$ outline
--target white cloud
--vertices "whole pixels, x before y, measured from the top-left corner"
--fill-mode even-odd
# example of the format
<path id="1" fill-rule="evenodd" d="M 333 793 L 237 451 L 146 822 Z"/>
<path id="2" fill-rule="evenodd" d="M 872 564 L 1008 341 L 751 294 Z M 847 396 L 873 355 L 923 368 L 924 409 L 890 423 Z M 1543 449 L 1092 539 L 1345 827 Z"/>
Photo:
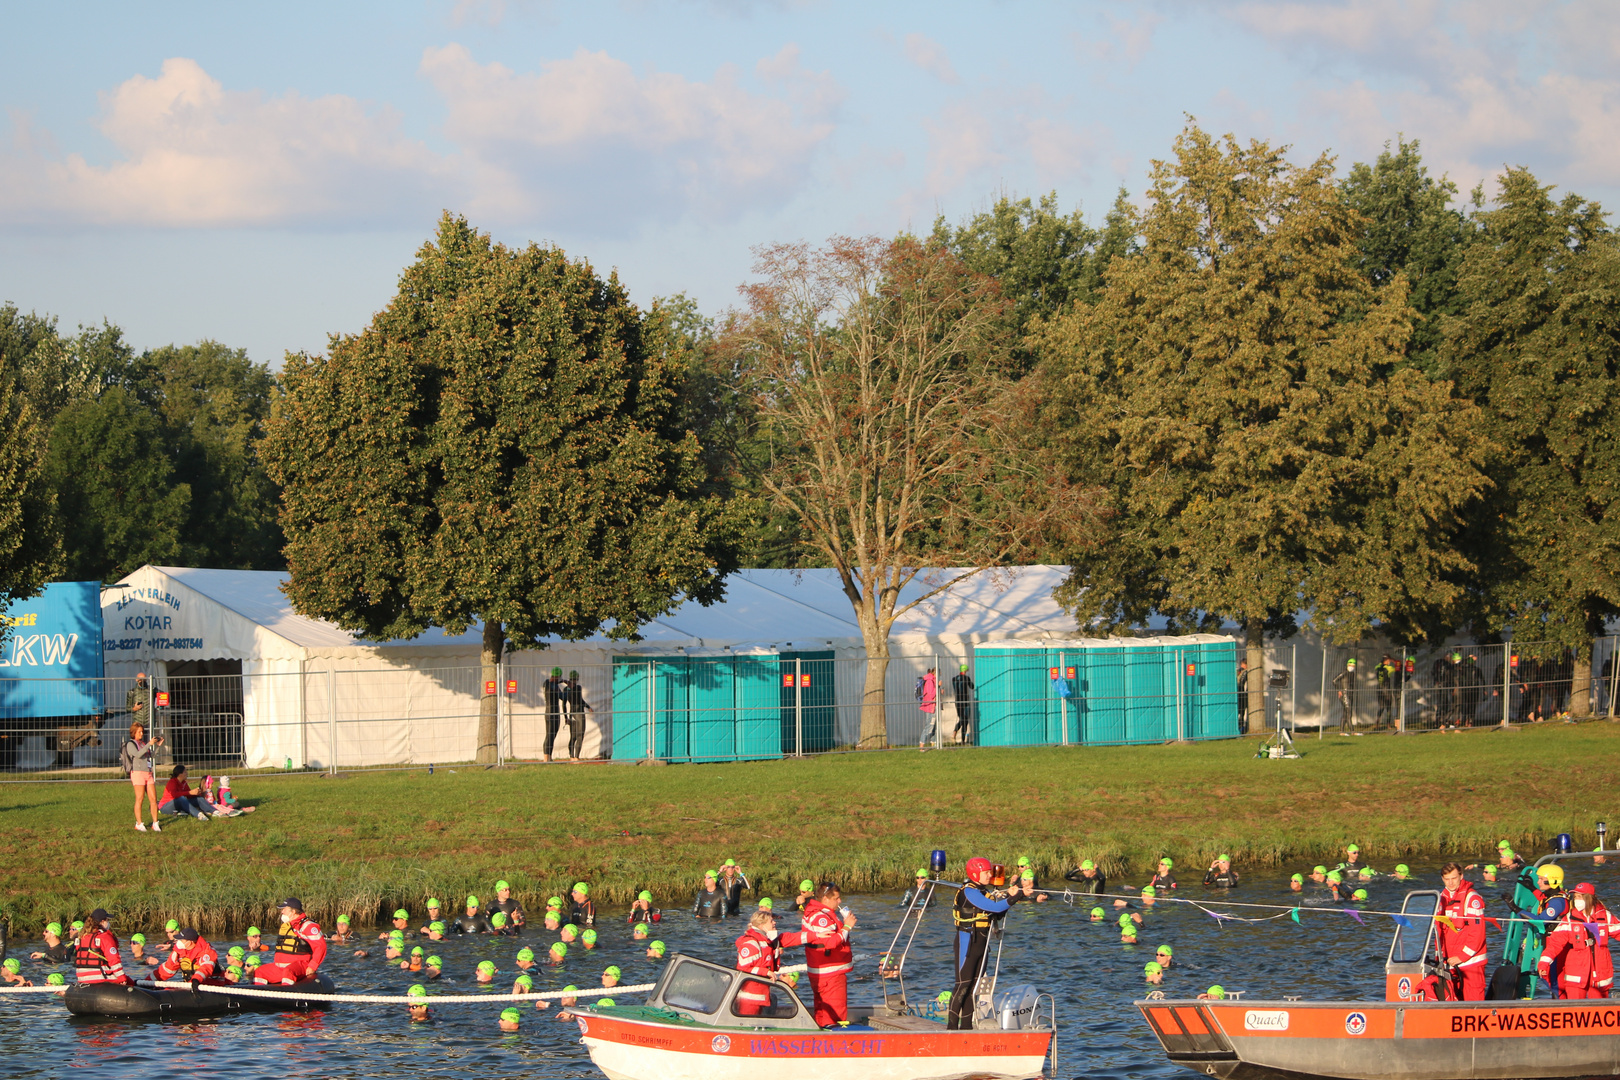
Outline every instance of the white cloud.
<path id="1" fill-rule="evenodd" d="M 443 204 L 455 187 L 446 167 L 424 145 L 401 134 L 398 116 L 340 95 L 306 98 L 292 92 L 272 99 L 254 92 L 228 91 L 191 59 L 167 59 L 156 79 L 137 75 L 101 97 L 100 131 L 119 152 L 111 163 L 97 166 L 78 154 L 61 156 L 20 122 L 10 151 L 0 155 L 0 220 L 11 223 L 57 223 L 186 226 L 297 224 L 330 219 L 362 224 Z"/>
<path id="2" fill-rule="evenodd" d="M 919 33 L 908 33 L 904 39 L 903 46 L 907 59 L 923 71 L 948 84 L 956 84 L 961 80 L 953 67 L 945 50 L 937 41 Z"/>

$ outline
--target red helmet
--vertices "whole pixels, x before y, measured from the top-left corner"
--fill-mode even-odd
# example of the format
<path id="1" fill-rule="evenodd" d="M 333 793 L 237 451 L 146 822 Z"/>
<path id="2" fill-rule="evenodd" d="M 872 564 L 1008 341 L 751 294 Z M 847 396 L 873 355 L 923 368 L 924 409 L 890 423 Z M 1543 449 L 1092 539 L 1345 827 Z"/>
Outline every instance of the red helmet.
<path id="1" fill-rule="evenodd" d="M 993 866 L 988 859 L 981 857 L 974 857 L 966 863 L 966 873 L 969 879 L 973 880 L 981 873 L 989 872 Z"/>
<path id="2" fill-rule="evenodd" d="M 1574 887 L 1573 892 L 1579 894 L 1595 895 L 1595 886 L 1589 882 L 1581 882 Z"/>

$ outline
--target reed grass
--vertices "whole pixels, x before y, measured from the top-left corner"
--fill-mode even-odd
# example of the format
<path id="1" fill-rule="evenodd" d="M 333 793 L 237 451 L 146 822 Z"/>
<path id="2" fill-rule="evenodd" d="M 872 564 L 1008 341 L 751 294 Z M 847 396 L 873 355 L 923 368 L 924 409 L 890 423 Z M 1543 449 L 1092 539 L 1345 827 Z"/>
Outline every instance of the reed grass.
<path id="1" fill-rule="evenodd" d="M 665 906 L 684 906 L 704 868 L 735 857 L 766 895 L 791 895 L 800 878 L 832 878 L 852 892 L 899 888 L 940 847 L 956 872 L 971 853 L 1009 861 L 1028 854 L 1047 880 L 1090 857 L 1116 878 L 1145 872 L 1162 853 L 1173 856 L 1183 877 L 1196 878 L 1214 855 L 1228 852 L 1249 875 L 1333 858 L 1354 841 L 1375 868 L 1418 855 L 1486 856 L 1502 837 L 1533 853 L 1560 831 L 1591 845 L 1594 821 L 1614 816 L 1620 725 L 1593 723 L 1496 732 L 1302 740 L 1300 761 L 1256 760 L 1254 739 L 1190 745 L 857 754 L 781 761 L 651 768 L 604 765 L 467 768 L 325 777 L 299 775 L 238 781 L 238 796 L 260 808 L 253 815 L 215 822 L 174 821 L 159 835 L 133 831 L 130 788 L 108 784 L 0 785 L 0 824 L 8 841 L 0 855 L 0 903 L 19 937 L 34 938 L 42 924 L 103 905 L 117 914 L 122 931 L 157 930 L 168 917 L 216 934 L 272 921 L 275 901 L 294 894 L 328 926 L 339 912 L 366 924 L 402 905 L 419 916 L 432 895 L 453 912 L 469 893 L 489 898 L 496 878 L 506 878 L 531 909 L 583 878 L 601 903 L 623 904 L 645 887 Z"/>

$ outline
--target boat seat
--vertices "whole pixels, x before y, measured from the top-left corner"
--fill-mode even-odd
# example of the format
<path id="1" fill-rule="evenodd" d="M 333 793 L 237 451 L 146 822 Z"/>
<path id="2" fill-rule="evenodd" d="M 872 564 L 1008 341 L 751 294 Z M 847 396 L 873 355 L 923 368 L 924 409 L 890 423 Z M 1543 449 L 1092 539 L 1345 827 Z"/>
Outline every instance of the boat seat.
<path id="1" fill-rule="evenodd" d="M 866 1022 L 871 1027 L 878 1030 L 922 1032 L 937 1032 L 943 1029 L 941 1022 L 914 1015 L 894 1015 L 880 1012 L 870 1017 Z"/>

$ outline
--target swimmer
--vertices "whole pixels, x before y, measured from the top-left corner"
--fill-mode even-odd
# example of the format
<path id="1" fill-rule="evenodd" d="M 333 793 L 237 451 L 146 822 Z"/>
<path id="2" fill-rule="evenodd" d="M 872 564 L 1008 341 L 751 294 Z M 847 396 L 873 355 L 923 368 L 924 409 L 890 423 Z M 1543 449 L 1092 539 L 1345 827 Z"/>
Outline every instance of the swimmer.
<path id="1" fill-rule="evenodd" d="M 533 980 L 531 976 L 524 974 L 520 974 L 514 981 L 511 991 L 512 994 L 529 994 L 533 992 Z"/>
<path id="2" fill-rule="evenodd" d="M 431 1018 L 427 1001 L 427 991 L 425 986 L 421 984 L 414 984 L 407 991 L 408 998 L 413 999 L 408 1004 L 409 1017 L 412 1023 L 428 1022 Z"/>
<path id="3" fill-rule="evenodd" d="M 638 922 L 653 922 L 653 894 L 649 891 L 643 890 L 638 893 L 637 898 L 632 904 L 626 921 L 633 925 Z"/>
<path id="4" fill-rule="evenodd" d="M 8 985 L 30 987 L 34 984 L 20 974 L 20 961 L 15 957 L 7 957 L 0 966 L 0 978 Z"/>
<path id="5" fill-rule="evenodd" d="M 1312 882 L 1318 884 L 1325 884 L 1328 871 L 1324 865 L 1316 865 L 1312 870 L 1309 877 Z"/>
<path id="6" fill-rule="evenodd" d="M 224 977 L 226 981 L 234 984 L 241 982 L 245 970 L 238 964 L 233 963 L 226 966 Z"/>
<path id="7" fill-rule="evenodd" d="M 545 914 L 544 919 L 544 928 L 549 931 L 555 931 L 559 929 L 562 924 L 561 920 L 562 916 L 560 911 L 556 909 L 548 909 Z"/>
<path id="8" fill-rule="evenodd" d="M 560 910 L 562 905 L 562 900 L 560 896 L 552 896 L 547 899 L 546 906 L 547 910 Z"/>
<path id="9" fill-rule="evenodd" d="M 1158 891 L 1162 893 L 1168 890 L 1173 890 L 1178 887 L 1177 882 L 1172 872 L 1173 860 L 1167 857 L 1159 860 L 1157 871 L 1149 882 Z"/>
<path id="10" fill-rule="evenodd" d="M 1173 956 L 1173 948 L 1168 944 L 1163 944 L 1156 949 L 1155 961 L 1160 965 L 1162 969 L 1168 970 L 1172 966 Z"/>
<path id="11" fill-rule="evenodd" d="M 487 984 L 492 983 L 497 970 L 495 965 L 492 961 L 484 960 L 477 965 L 475 976 L 476 983 Z"/>
<path id="12" fill-rule="evenodd" d="M 805 905 L 813 896 L 815 886 L 813 881 L 808 878 L 801 880 L 795 900 L 795 909 L 802 911 Z"/>
<path id="13" fill-rule="evenodd" d="M 426 958 L 425 977 L 431 979 L 436 979 L 440 977 L 442 973 L 443 960 L 434 954 Z"/>
<path id="14" fill-rule="evenodd" d="M 660 940 L 654 940 L 650 944 L 646 951 L 646 957 L 650 959 L 660 959 L 664 958 L 666 950 L 665 943 Z"/>
<path id="15" fill-rule="evenodd" d="M 67 985 L 64 974 L 53 972 L 47 975 L 46 980 L 46 986 L 61 987 L 62 989 L 57 994 L 65 994 Z"/>
<path id="16" fill-rule="evenodd" d="M 500 880 L 495 883 L 496 901 L 494 910 L 506 915 L 507 921 L 513 929 L 523 926 L 526 920 L 526 913 L 521 903 L 512 896 L 512 891 L 508 881 Z"/>
<path id="17" fill-rule="evenodd" d="M 1370 882 L 1376 875 L 1376 871 L 1370 867 L 1364 867 L 1360 869 L 1358 876 L 1361 882 Z"/>
<path id="18" fill-rule="evenodd" d="M 409 915 L 407 909 L 401 908 L 393 912 L 392 921 L 393 930 L 403 935 L 409 928 Z M 392 936 L 392 932 L 385 932 L 378 935 L 378 940 L 385 940 Z"/>
<path id="19" fill-rule="evenodd" d="M 1227 997 L 1223 987 L 1218 984 L 1210 987 L 1206 992 L 1202 993 L 1197 996 L 1199 1000 L 1223 1000 Z"/>
<path id="20" fill-rule="evenodd" d="M 1080 863 L 1079 867 L 1066 875 L 1067 880 L 1078 883 L 1080 888 L 1075 891 L 1084 894 L 1101 894 L 1106 892 L 1106 877 L 1096 866 L 1094 860 L 1086 859 Z"/>
<path id="21" fill-rule="evenodd" d="M 72 958 L 72 950 L 62 936 L 62 927 L 60 923 L 51 922 L 43 930 L 44 950 L 32 952 L 30 958 L 35 961 L 45 960 L 57 964 L 65 963 Z"/>
<path id="22" fill-rule="evenodd" d="M 1496 866 L 1488 865 L 1483 868 L 1483 877 L 1486 882 L 1495 882 L 1497 878 Z"/>
<path id="23" fill-rule="evenodd" d="M 633 940 L 647 940 L 650 936 L 650 926 L 646 923 L 636 923 L 632 930 L 632 936 Z"/>
<path id="24" fill-rule="evenodd" d="M 423 970 L 425 958 L 425 951 L 420 945 L 412 948 L 408 959 L 402 959 L 400 963 L 400 969 L 418 973 Z"/>
<path id="25" fill-rule="evenodd" d="M 560 964 L 566 959 L 568 950 L 567 945 L 560 941 L 551 945 L 548 956 L 552 964 Z"/>
<path id="26" fill-rule="evenodd" d="M 560 934 L 562 942 L 571 944 L 577 941 L 579 934 L 579 929 L 574 923 L 567 923 L 561 929 Z"/>
<path id="27" fill-rule="evenodd" d="M 897 906 L 904 909 L 910 909 L 914 903 L 924 905 L 931 903 L 932 898 L 929 891 L 929 871 L 924 868 L 919 868 L 915 871 L 913 883 L 910 888 L 905 892 Z"/>
<path id="28" fill-rule="evenodd" d="M 403 937 L 397 938 L 389 938 L 386 945 L 385 955 L 385 959 L 392 960 L 404 955 L 405 949 Z"/>
<path id="29" fill-rule="evenodd" d="M 156 958 L 145 954 L 146 940 L 145 934 L 137 933 L 131 936 L 130 943 L 130 948 L 133 962 L 144 964 L 150 966 L 156 966 L 159 962 Z"/>
<path id="30" fill-rule="evenodd" d="M 1329 890 L 1334 900 L 1341 900 L 1344 898 L 1341 892 L 1342 877 L 1338 870 L 1328 872 L 1326 882 Z"/>
<path id="31" fill-rule="evenodd" d="M 597 1003 L 597 1007 L 616 1007 L 616 1001 L 610 997 L 603 997 L 598 999 Z"/>
<path id="32" fill-rule="evenodd" d="M 1100 922 L 1105 921 L 1106 913 L 1102 907 L 1095 907 L 1090 910 L 1089 917 L 1091 922 Z"/>
<path id="33" fill-rule="evenodd" d="M 417 930 L 419 934 L 427 934 L 432 923 L 443 921 L 440 901 L 437 897 L 427 900 L 427 922 Z"/>
<path id="34" fill-rule="evenodd" d="M 466 900 L 466 912 L 451 923 L 449 929 L 458 934 L 485 934 L 491 931 L 488 919 L 480 913 L 480 899 L 475 895 L 469 895 Z"/>
<path id="35" fill-rule="evenodd" d="M 568 921 L 583 928 L 594 927 L 596 915 L 595 902 L 589 899 L 590 886 L 585 881 L 577 881 L 570 890 L 571 908 Z"/>
<path id="36" fill-rule="evenodd" d="M 756 910 L 774 913 L 774 901 L 770 896 L 760 897 Z"/>
<path id="37" fill-rule="evenodd" d="M 1355 902 L 1366 902 L 1369 897 L 1368 890 L 1359 888 L 1352 893 L 1351 899 Z"/>
<path id="38" fill-rule="evenodd" d="M 446 924 L 441 921 L 435 921 L 430 923 L 427 929 L 427 935 L 430 941 L 441 941 L 445 939 L 447 932 Z"/>
<path id="39" fill-rule="evenodd" d="M 1290 879 L 1290 889 L 1294 892 L 1303 892 L 1304 876 L 1300 873 L 1294 873 Z"/>
<path id="40" fill-rule="evenodd" d="M 515 927 L 508 926 L 508 917 L 504 912 L 496 911 L 490 918 L 491 934 L 497 936 L 513 936 L 518 932 Z"/>
<path id="41" fill-rule="evenodd" d="M 1048 901 L 1049 897 L 1045 892 L 1035 892 L 1035 877 L 1032 872 L 1026 871 L 1020 875 L 1020 884 L 1026 897 L 1032 898 L 1037 903 Z"/>
<path id="42" fill-rule="evenodd" d="M 564 987 L 562 991 L 563 996 L 559 999 L 560 1005 L 566 1008 L 577 1004 L 579 999 L 570 992 L 577 992 L 579 989 L 576 985 L 570 984 Z M 565 1019 L 565 1016 L 559 1016 L 558 1019 Z"/>
<path id="43" fill-rule="evenodd" d="M 245 975 L 251 976 L 263 963 L 262 959 L 255 954 L 249 954 L 246 958 L 243 965 Z"/>
<path id="44" fill-rule="evenodd" d="M 499 1026 L 503 1032 L 517 1032 L 520 1027 L 521 1014 L 518 1009 L 509 1007 L 503 1010 L 500 1015 Z"/>
<path id="45" fill-rule="evenodd" d="M 580 936 L 581 942 L 587 950 L 592 950 L 596 947 L 597 937 L 597 933 L 594 929 L 586 928 Z"/>
<path id="46" fill-rule="evenodd" d="M 1121 942 L 1127 944 L 1135 944 L 1137 940 L 1137 930 L 1130 914 L 1120 915 L 1119 921 Z"/>
<path id="47" fill-rule="evenodd" d="M 516 965 L 520 971 L 526 971 L 537 966 L 534 958 L 535 954 L 531 948 L 525 947 L 519 951 L 516 957 Z"/>
<path id="48" fill-rule="evenodd" d="M 1143 887 L 1140 899 L 1144 907 L 1152 907 L 1156 902 L 1156 890 L 1154 886 L 1150 884 Z"/>
<path id="49" fill-rule="evenodd" d="M 260 930 L 256 927 L 249 927 L 246 933 L 246 947 L 248 951 L 253 952 L 269 951 L 270 947 L 264 944 Z M 173 919 L 169 921 L 177 933 L 178 926 Z M 172 933 L 170 937 L 171 943 L 173 939 Z"/>
<path id="50" fill-rule="evenodd" d="M 1358 873 L 1363 865 L 1360 860 L 1360 848 L 1355 844 L 1350 844 L 1345 848 L 1346 857 L 1344 862 L 1340 864 L 1339 870 L 1347 872 L 1343 875 L 1347 877 L 1354 873 Z"/>
<path id="51" fill-rule="evenodd" d="M 622 974 L 621 970 L 617 965 L 606 967 L 601 977 L 601 983 L 604 988 L 610 988 L 618 985 Z"/>
<path id="52" fill-rule="evenodd" d="M 339 915 L 336 919 L 336 931 L 329 936 L 329 940 L 340 944 L 347 944 L 352 938 L 350 917 L 346 915 Z"/>
<path id="53" fill-rule="evenodd" d="M 1410 878 L 1410 870 L 1406 864 L 1397 864 L 1392 876 L 1397 880 L 1404 881 Z"/>
<path id="54" fill-rule="evenodd" d="M 1145 982 L 1154 985 L 1161 985 L 1163 978 L 1163 970 L 1161 965 L 1155 961 L 1150 961 L 1145 964 L 1144 971 Z"/>
<path id="55" fill-rule="evenodd" d="M 227 964 L 233 964 L 239 967 L 245 962 L 246 954 L 245 950 L 240 946 L 233 946 L 228 949 L 226 956 Z"/>

